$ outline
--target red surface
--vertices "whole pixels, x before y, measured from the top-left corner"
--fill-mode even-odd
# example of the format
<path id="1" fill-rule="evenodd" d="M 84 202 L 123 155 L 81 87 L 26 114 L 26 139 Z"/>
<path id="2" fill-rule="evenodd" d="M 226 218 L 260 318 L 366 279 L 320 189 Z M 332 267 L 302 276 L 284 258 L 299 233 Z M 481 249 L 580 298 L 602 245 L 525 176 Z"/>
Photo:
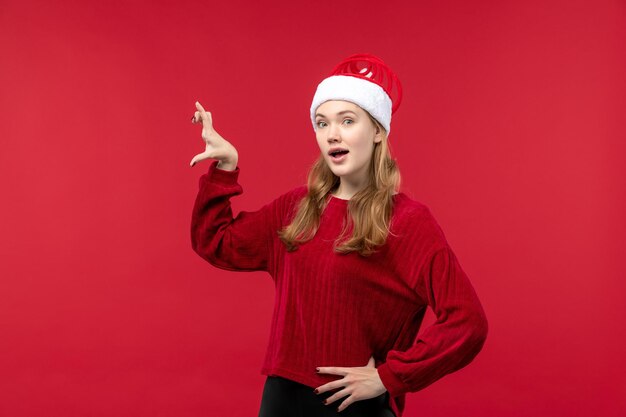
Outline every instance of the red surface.
<path id="1" fill-rule="evenodd" d="M 626 3 L 619 1 L 518 1 L 351 2 L 137 2 L 3 1 L 0 5 L 0 211 L 0 416 L 256 416 L 264 380 L 259 371 L 266 346 L 274 292 L 268 274 L 219 271 L 198 257 L 190 248 L 189 222 L 199 176 L 209 167 L 206 161 L 190 168 L 190 158 L 203 150 L 199 127 L 190 123 L 196 99 L 212 112 L 216 129 L 239 149 L 243 195 L 232 203 L 236 210 L 253 209 L 301 182 L 318 151 L 307 111 L 317 84 L 338 61 L 351 53 L 368 52 L 381 56 L 396 72 L 404 85 L 403 104 L 393 118 L 392 148 L 403 173 L 403 190 L 431 207 L 476 289 L 489 319 L 490 333 L 484 349 L 470 366 L 407 398 L 407 416 L 621 416 L 626 412 L 625 341 L 625 214 Z"/>

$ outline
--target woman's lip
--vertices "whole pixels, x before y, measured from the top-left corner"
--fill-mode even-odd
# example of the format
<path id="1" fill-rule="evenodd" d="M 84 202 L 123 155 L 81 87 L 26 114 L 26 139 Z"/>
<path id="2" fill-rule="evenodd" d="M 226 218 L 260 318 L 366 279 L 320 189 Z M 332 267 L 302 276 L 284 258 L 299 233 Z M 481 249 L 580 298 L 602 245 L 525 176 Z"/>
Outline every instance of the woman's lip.
<path id="1" fill-rule="evenodd" d="M 341 155 L 337 157 L 333 157 L 332 154 L 330 160 L 337 163 L 341 162 L 347 158 L 348 153 L 344 153 L 346 154 L 341 154 Z"/>

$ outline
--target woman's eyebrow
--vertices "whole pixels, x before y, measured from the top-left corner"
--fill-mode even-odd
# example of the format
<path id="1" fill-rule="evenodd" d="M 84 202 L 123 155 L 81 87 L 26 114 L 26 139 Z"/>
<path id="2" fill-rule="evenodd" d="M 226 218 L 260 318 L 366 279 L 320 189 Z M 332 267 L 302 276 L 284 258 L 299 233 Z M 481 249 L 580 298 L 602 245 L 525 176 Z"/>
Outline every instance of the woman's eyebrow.
<path id="1" fill-rule="evenodd" d="M 345 111 L 338 112 L 337 115 L 341 115 L 347 113 L 351 113 L 355 115 L 357 114 L 352 111 L 348 110 L 343 110 Z M 320 113 L 316 113 L 316 117 L 318 116 L 323 117 L 327 117 Z"/>

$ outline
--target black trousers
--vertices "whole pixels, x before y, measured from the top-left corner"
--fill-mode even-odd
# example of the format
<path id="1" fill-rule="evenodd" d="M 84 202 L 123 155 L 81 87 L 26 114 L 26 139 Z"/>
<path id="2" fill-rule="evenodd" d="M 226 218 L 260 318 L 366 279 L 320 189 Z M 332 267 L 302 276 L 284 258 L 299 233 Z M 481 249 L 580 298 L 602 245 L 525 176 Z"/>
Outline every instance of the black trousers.
<path id="1" fill-rule="evenodd" d="M 350 417 L 396 417 L 388 404 L 388 391 L 374 398 L 354 402 L 340 412 L 336 410 L 346 397 L 341 398 L 327 405 L 323 404 L 323 400 L 333 395 L 338 389 L 316 394 L 312 387 L 278 376 L 267 376 L 263 391 L 260 409 L 258 417 L 335 417 L 339 416 Z"/>

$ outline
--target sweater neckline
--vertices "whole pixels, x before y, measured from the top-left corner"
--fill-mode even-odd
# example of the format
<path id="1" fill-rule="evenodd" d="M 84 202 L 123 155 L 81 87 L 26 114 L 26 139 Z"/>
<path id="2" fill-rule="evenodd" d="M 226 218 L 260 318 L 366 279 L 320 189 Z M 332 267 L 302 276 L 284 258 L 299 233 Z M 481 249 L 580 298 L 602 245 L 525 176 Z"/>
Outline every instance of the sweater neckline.
<path id="1" fill-rule="evenodd" d="M 330 196 L 329 203 L 337 204 L 342 205 L 348 205 L 350 199 L 343 199 L 335 196 L 331 194 L 329 194 Z M 398 192 L 398 193 L 393 195 L 394 201 L 397 201 L 398 197 L 402 194 L 405 194 L 402 192 Z"/>

